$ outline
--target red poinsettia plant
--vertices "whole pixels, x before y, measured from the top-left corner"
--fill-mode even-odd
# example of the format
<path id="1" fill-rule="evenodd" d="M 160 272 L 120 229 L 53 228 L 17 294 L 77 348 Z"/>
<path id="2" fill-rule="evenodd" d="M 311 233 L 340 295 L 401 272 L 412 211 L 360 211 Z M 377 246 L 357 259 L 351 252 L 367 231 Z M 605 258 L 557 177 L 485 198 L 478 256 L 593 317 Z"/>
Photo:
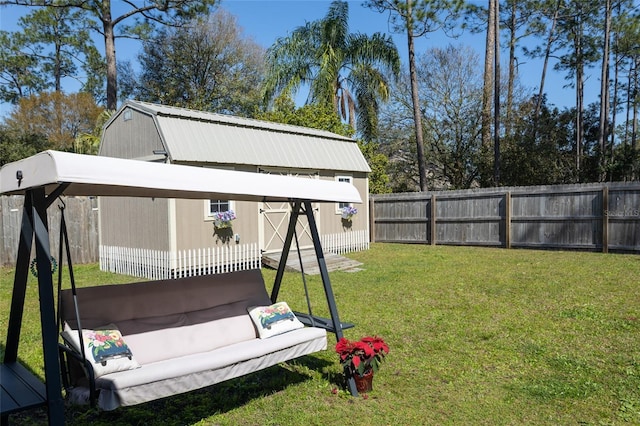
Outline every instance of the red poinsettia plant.
<path id="1" fill-rule="evenodd" d="M 372 337 L 368 336 L 362 338 L 358 341 L 350 341 L 343 337 L 336 344 L 335 349 L 340 357 L 341 363 L 346 372 L 362 376 L 371 371 L 376 372 L 384 358 L 389 353 L 389 348 L 382 338 L 376 336 Z"/>

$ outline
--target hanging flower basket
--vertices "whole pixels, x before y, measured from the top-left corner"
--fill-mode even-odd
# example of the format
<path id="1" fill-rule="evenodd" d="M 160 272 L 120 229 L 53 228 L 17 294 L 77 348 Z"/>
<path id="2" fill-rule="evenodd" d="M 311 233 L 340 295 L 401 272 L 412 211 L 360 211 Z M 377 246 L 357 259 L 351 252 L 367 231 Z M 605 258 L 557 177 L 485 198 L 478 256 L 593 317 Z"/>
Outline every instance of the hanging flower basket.
<path id="1" fill-rule="evenodd" d="M 232 210 L 221 212 L 216 212 L 214 215 L 214 227 L 217 229 L 227 229 L 232 227 L 232 221 L 236 219 L 236 213 Z"/>
<path id="2" fill-rule="evenodd" d="M 354 215 L 356 215 L 358 211 L 357 208 L 350 206 L 346 206 L 342 208 L 342 212 L 341 216 L 343 220 L 351 221 Z"/>

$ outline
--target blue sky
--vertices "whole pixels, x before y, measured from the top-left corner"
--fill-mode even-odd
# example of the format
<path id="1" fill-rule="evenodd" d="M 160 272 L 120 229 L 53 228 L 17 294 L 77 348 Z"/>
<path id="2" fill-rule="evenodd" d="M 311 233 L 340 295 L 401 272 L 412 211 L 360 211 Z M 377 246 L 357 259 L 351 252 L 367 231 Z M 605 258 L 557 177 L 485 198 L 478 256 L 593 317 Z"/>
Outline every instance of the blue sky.
<path id="1" fill-rule="evenodd" d="M 267 48 L 279 37 L 285 36 L 295 28 L 304 24 L 324 17 L 331 1 L 321 0 L 222 0 L 221 6 L 235 16 L 245 35 L 252 37 L 257 43 Z M 388 23 L 388 13 L 381 14 L 362 6 L 363 0 L 349 1 L 350 31 L 371 34 L 379 31 L 391 34 L 401 55 L 403 66 L 407 63 L 406 36 L 391 33 Z M 481 66 L 484 50 L 484 34 L 474 34 L 466 33 L 454 40 L 441 33 L 433 33 L 416 40 L 416 52 L 419 56 L 431 47 L 444 47 L 449 44 L 470 46 L 479 54 Z M 545 89 L 550 104 L 561 108 L 575 106 L 575 93 L 573 89 L 565 86 L 569 82 L 564 79 L 564 73 L 561 74 L 549 69 Z M 537 91 L 542 66 L 541 62 L 525 58 L 520 54 L 519 76 L 523 85 Z M 27 8 L 13 6 L 0 8 L 0 29 L 8 31 L 16 30 L 16 21 L 21 14 L 26 13 Z M 135 67 L 135 59 L 140 47 L 138 43 L 118 38 L 116 45 L 118 59 L 132 59 Z M 585 86 L 585 99 L 587 104 L 597 101 L 599 86 L 599 74 L 592 69 Z M 502 67 L 506 70 L 507 51 L 501 51 Z M 8 105 L 0 105 L 0 116 L 7 115 Z M 99 49 L 103 49 L 103 41 L 97 38 L 96 43 Z M 120 0 L 112 0 L 115 7 Z"/>

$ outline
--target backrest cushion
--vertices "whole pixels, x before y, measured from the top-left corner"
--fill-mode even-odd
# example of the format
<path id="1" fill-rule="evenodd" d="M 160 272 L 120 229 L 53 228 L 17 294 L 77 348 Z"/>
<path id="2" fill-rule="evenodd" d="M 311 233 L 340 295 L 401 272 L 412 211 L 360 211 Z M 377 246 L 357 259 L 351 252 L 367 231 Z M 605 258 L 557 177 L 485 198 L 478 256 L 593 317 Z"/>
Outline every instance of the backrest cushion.
<path id="1" fill-rule="evenodd" d="M 77 288 L 77 297 L 82 328 L 96 328 L 112 323 L 116 324 L 123 335 L 139 333 L 166 328 L 198 324 L 218 319 L 247 315 L 248 306 L 267 305 L 271 303 L 266 291 L 261 271 L 255 269 L 221 274 L 125 284 Z M 75 329 L 77 325 L 72 294 L 70 290 L 63 290 L 61 296 L 61 311 L 62 319 Z"/>

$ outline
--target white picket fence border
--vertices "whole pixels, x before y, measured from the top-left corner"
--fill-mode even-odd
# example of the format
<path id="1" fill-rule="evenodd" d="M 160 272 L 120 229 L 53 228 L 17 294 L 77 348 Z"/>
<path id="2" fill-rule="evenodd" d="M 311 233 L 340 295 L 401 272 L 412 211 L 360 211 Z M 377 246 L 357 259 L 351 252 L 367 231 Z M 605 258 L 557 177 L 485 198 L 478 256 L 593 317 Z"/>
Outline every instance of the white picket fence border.
<path id="1" fill-rule="evenodd" d="M 109 246 L 100 246 L 100 270 L 156 280 L 208 274 L 231 272 L 241 270 L 256 269 L 261 267 L 261 253 L 257 244 L 253 243 L 185 250 L 177 251 L 174 256 L 168 251 L 121 247 Z"/>
<path id="2" fill-rule="evenodd" d="M 323 251 L 336 254 L 342 254 L 352 252 L 367 250 L 369 249 L 369 230 L 359 230 L 357 231 L 350 231 L 341 233 L 322 235 L 320 239 Z"/>
<path id="3" fill-rule="evenodd" d="M 199 275 L 203 275 L 261 268 L 261 263 L 262 254 L 257 243 L 238 244 L 177 251 L 174 256 L 168 251 L 110 246 L 99 246 L 100 266 L 101 270 L 115 273 L 156 280 Z M 365 250 L 369 249 L 369 234 L 367 230 L 321 235 L 321 244 L 324 251 L 337 254 Z"/>

